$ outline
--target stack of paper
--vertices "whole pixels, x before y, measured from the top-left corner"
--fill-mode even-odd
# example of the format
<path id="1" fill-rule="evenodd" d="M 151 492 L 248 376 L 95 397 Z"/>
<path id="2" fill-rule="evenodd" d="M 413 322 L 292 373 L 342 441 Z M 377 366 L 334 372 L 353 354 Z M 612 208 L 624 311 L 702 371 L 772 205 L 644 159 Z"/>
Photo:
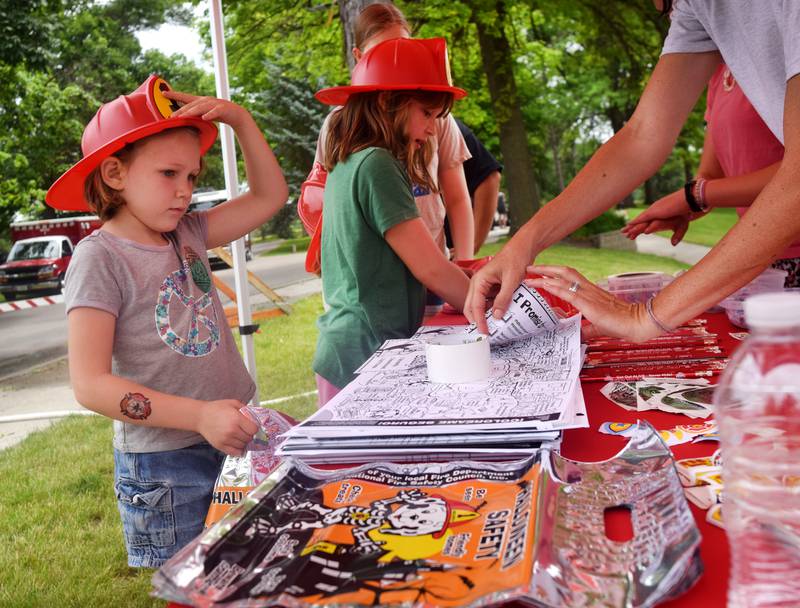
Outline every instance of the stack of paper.
<path id="1" fill-rule="evenodd" d="M 492 346 L 492 373 L 487 381 L 461 384 L 439 384 L 428 381 L 425 356 L 425 342 L 442 333 L 465 333 L 465 326 L 424 327 L 409 339 L 387 341 L 357 372 L 357 377 L 322 409 L 289 432 L 278 453 L 282 456 L 292 456 L 314 463 L 352 463 L 379 460 L 408 461 L 466 459 L 504 459 L 527 455 L 539 448 L 557 446 L 563 429 L 589 426 L 578 376 L 582 362 L 580 339 L 580 316 L 575 316 L 557 323 L 554 329 L 499 346 Z"/>

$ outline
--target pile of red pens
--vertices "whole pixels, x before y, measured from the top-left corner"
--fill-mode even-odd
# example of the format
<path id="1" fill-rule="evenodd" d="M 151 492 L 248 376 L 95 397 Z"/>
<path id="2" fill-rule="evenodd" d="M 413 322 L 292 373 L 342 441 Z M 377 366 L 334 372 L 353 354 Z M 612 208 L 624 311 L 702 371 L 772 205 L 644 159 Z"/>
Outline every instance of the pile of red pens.
<path id="1" fill-rule="evenodd" d="M 716 334 L 708 332 L 702 319 L 696 319 L 680 327 L 674 332 L 657 337 L 647 342 L 636 344 L 616 338 L 601 337 L 588 341 L 585 363 L 580 377 L 584 381 L 636 381 L 645 377 L 686 378 L 710 377 L 719 374 L 725 367 L 727 359 L 719 346 Z"/>

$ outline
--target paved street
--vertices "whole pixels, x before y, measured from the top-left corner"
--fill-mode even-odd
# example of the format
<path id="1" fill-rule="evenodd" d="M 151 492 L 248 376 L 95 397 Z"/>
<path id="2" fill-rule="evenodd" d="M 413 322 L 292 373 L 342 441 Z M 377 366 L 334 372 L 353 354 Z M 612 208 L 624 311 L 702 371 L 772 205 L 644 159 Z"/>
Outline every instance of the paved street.
<path id="1" fill-rule="evenodd" d="M 53 304 L 53 305 L 10 312 L 0 313 L 0 379 L 62 356 L 66 355 L 67 332 L 64 303 Z"/>

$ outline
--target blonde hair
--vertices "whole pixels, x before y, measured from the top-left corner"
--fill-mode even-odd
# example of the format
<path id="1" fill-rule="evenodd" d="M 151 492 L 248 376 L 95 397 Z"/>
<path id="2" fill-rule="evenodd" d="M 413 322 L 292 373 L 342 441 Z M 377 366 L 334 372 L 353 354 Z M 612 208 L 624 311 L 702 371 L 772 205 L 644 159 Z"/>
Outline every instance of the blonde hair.
<path id="1" fill-rule="evenodd" d="M 84 197 L 92 211 L 104 222 L 114 217 L 118 209 L 125 204 L 125 200 L 119 191 L 107 184 L 103 178 L 100 164 L 86 177 L 84 184 Z M 117 158 L 124 164 L 128 164 L 136 147 L 152 138 L 176 131 L 181 130 L 189 131 L 199 137 L 201 132 L 196 128 L 191 126 L 182 126 L 161 131 L 157 133 L 128 144 L 120 150 L 110 155 Z M 201 157 L 201 173 L 205 167 L 203 159 Z"/>
<path id="2" fill-rule="evenodd" d="M 430 91 L 377 91 L 351 95 L 345 105 L 331 115 L 323 153 L 323 163 L 329 172 L 337 163 L 345 161 L 351 154 L 369 147 L 384 147 L 404 165 L 411 181 L 438 193 L 438 187 L 427 169 L 433 153 L 429 139 L 420 149 L 405 133 L 412 102 L 418 102 L 427 108 L 436 109 L 441 108 L 439 117 L 447 116 L 453 104 L 453 96 L 450 92 Z"/>
<path id="3" fill-rule="evenodd" d="M 386 29 L 393 26 L 400 26 L 410 33 L 410 27 L 402 12 L 390 3 L 376 3 L 368 6 L 361 11 L 356 20 L 354 31 L 354 39 L 356 47 L 363 52 L 366 41 L 379 34 Z"/>

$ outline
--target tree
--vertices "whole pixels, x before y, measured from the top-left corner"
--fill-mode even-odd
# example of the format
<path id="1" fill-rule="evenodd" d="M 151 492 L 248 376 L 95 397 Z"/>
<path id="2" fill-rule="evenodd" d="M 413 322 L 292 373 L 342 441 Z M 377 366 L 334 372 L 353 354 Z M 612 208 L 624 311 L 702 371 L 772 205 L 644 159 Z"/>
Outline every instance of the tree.
<path id="1" fill-rule="evenodd" d="M 0 226 L 4 230 L 16 212 L 53 217 L 56 211 L 42 204 L 45 191 L 60 174 L 81 157 L 80 140 L 83 129 L 101 103 L 133 89 L 153 70 L 168 76 L 173 71 L 179 82 L 213 92 L 209 77 L 182 57 L 168 58 L 158 53 L 143 54 L 134 32 L 140 29 L 156 26 L 168 18 L 187 20 L 186 9 L 176 10 L 170 0 L 114 0 L 100 4 L 89 0 L 40 1 L 10 2 L 0 7 L 11 40 L 18 48 L 3 41 L 0 45 L 0 72 L 13 74 L 14 86 L 4 87 L 0 102 L 0 163 L 4 182 L 0 190 Z M 214 174 L 213 162 L 209 174 Z"/>
<path id="2" fill-rule="evenodd" d="M 277 157 L 290 189 L 290 203 L 299 196 L 301 185 L 313 163 L 318 132 L 327 112 L 313 97 L 315 91 L 305 81 L 295 79 L 283 74 L 280 65 L 270 61 L 264 61 L 264 70 L 271 84 L 269 88 L 249 95 L 243 100 L 252 110 L 254 117 L 266 135 Z M 297 216 L 296 205 L 288 203 L 270 222 L 269 231 L 285 238 L 293 237 L 292 226 Z"/>
<path id="3" fill-rule="evenodd" d="M 500 134 L 500 146 L 505 167 L 505 177 L 509 198 L 509 216 L 512 233 L 519 229 L 539 208 L 539 195 L 527 138 L 527 130 L 523 122 L 513 65 L 514 59 L 505 32 L 507 16 L 504 0 L 493 0 L 476 6 L 473 10 L 472 17 L 476 26 L 483 64 Z"/>

